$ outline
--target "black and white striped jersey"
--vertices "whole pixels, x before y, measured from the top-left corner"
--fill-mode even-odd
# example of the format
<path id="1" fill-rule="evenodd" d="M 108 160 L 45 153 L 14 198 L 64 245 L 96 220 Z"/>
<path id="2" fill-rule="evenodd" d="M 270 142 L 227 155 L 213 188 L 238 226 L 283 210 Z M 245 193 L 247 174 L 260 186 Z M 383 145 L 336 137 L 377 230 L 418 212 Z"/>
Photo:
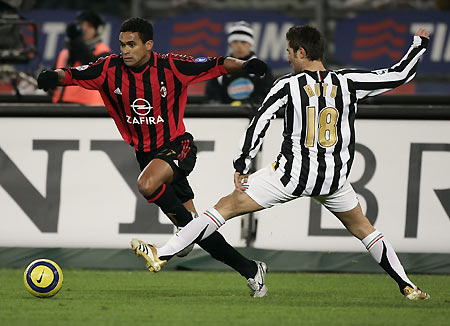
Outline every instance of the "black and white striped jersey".
<path id="1" fill-rule="evenodd" d="M 254 158 L 263 142 L 263 138 L 271 120 L 279 109 L 285 108 L 283 139 L 281 150 L 273 167 L 288 192 L 296 196 L 314 196 L 331 194 L 344 185 L 348 177 L 353 162 L 355 145 L 355 133 L 354 122 L 357 109 L 357 101 L 367 96 L 378 95 L 408 82 L 414 78 L 419 59 L 425 51 L 428 39 L 414 35 L 414 42 L 404 57 L 391 68 L 372 71 L 346 69 L 333 71 L 304 71 L 300 73 L 285 76 L 276 81 L 241 139 L 241 151 L 234 161 L 235 170 L 240 173 L 248 173 L 251 159 Z"/>

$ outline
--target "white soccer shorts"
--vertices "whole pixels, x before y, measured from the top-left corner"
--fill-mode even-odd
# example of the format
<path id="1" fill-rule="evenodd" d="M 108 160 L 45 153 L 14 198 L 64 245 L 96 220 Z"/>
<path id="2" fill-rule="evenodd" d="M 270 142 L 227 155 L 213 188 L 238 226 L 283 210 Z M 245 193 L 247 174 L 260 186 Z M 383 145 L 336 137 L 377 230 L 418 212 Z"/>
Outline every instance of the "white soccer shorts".
<path id="1" fill-rule="evenodd" d="M 286 188 L 281 182 L 278 175 L 274 171 L 271 165 L 270 165 L 250 175 L 247 182 L 248 186 L 246 193 L 256 202 L 264 208 L 269 208 L 276 205 L 293 200 L 299 197 L 293 195 L 289 192 L 294 190 L 289 184 Z M 332 194 L 312 197 L 317 201 L 323 205 L 332 212 L 343 212 L 348 211 L 356 207 L 358 203 L 357 196 L 351 185 L 347 180 L 342 187 Z"/>

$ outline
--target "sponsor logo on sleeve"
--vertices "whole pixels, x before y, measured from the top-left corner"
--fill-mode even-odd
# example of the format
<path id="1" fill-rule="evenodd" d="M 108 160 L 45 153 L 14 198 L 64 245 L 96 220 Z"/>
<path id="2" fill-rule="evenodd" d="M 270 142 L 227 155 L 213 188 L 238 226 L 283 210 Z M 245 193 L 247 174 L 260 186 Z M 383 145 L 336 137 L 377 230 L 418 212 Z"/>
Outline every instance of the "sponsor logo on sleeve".
<path id="1" fill-rule="evenodd" d="M 203 63 L 208 61 L 209 60 L 205 57 L 198 57 L 197 59 L 196 57 L 194 61 L 198 63 Z"/>
<path id="2" fill-rule="evenodd" d="M 81 71 L 85 70 L 90 66 L 88 65 L 81 65 L 83 66 L 79 66 L 75 68 L 76 70 Z"/>

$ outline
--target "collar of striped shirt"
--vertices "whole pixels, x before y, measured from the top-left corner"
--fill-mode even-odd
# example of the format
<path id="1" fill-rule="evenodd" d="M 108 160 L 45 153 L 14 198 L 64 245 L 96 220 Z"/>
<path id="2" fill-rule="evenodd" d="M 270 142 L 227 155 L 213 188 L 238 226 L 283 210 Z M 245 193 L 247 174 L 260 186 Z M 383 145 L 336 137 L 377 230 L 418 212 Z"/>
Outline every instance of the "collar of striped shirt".
<path id="1" fill-rule="evenodd" d="M 324 80 L 327 75 L 329 71 L 328 70 L 322 71 L 315 71 L 305 70 L 301 73 L 305 73 L 307 74 L 316 80 L 316 81 L 321 82 Z"/>
<path id="2" fill-rule="evenodd" d="M 150 58 L 146 63 L 139 67 L 134 68 L 130 67 L 130 68 L 133 72 L 138 73 L 143 72 L 147 66 L 156 66 L 156 53 L 153 51 L 152 50 Z"/>

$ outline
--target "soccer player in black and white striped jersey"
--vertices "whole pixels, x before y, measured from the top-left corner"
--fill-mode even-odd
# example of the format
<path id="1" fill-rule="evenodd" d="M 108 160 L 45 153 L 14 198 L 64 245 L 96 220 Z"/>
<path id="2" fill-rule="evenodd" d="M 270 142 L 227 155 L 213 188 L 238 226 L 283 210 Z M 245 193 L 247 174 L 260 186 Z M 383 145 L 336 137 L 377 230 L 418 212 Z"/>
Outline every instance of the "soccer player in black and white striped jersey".
<path id="1" fill-rule="evenodd" d="M 410 300 L 428 299 L 429 295 L 418 288 L 407 276 L 393 248 L 382 234 L 374 228 L 363 214 L 356 195 L 348 180 L 354 156 L 355 140 L 354 122 L 357 108 L 357 101 L 367 96 L 377 95 L 406 83 L 414 78 L 418 61 L 425 51 L 430 34 L 422 28 L 416 32 L 412 45 L 400 62 L 388 69 L 372 71 L 350 70 L 326 70 L 322 62 L 324 44 L 323 37 L 318 30 L 309 26 L 294 26 L 286 33 L 288 58 L 295 73 L 284 76 L 275 83 L 247 129 L 242 139 L 241 150 L 234 162 L 235 172 L 235 191 L 222 199 L 213 207 L 189 224 L 161 248 L 151 248 L 154 254 L 151 258 L 158 269 L 175 254 L 193 242 L 207 237 L 230 218 L 263 209 L 304 196 L 312 197 L 322 204 L 335 215 L 354 236 L 361 240 L 369 252 L 380 265 L 397 283 L 402 294 Z M 280 108 L 285 108 L 283 140 L 281 151 L 273 165 L 264 168 L 249 176 L 249 166 L 259 149 L 270 121 Z"/>

